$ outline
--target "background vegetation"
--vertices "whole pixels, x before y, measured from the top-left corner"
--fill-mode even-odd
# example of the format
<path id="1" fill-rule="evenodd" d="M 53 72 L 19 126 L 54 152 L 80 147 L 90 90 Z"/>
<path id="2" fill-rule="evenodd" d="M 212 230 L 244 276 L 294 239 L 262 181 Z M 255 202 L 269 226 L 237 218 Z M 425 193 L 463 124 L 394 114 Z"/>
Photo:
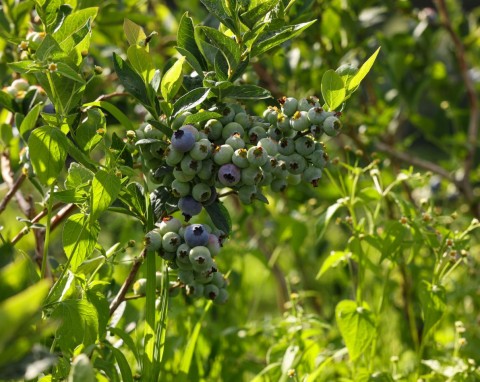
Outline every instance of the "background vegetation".
<path id="1" fill-rule="evenodd" d="M 218 263 L 229 272 L 229 303 L 221 306 L 180 296 L 169 298 L 160 372 L 162 381 L 281 381 L 290 379 L 301 381 L 480 381 L 480 339 L 479 238 L 476 230 L 480 216 L 478 150 L 480 59 L 480 8 L 472 1 L 300 1 L 282 1 L 289 9 L 285 20 L 290 24 L 318 20 L 299 36 L 272 52 L 254 59 L 240 81 L 265 87 L 275 98 L 245 103 L 246 108 L 257 115 L 283 95 L 300 98 L 319 94 L 323 72 L 347 63 L 359 66 L 380 46 L 381 50 L 371 72 L 345 106 L 342 135 L 324 140 L 331 159 L 318 188 L 292 187 L 280 195 L 267 195 L 270 204 L 241 205 L 235 195 L 224 199 L 233 221 L 232 235 L 223 248 Z M 59 317 L 77 320 L 76 310 L 52 313 L 40 298 L 51 285 L 39 279 L 38 243 L 42 243 L 46 218 L 32 225 L 32 218 L 46 206 L 36 184 L 26 180 L 15 200 L 0 214 L 0 323 L 0 352 L 0 378 L 7 380 L 60 380 L 73 377 L 75 368 L 92 372 L 97 380 L 124 380 L 128 364 L 132 375 L 140 375 L 145 319 L 144 298 L 128 300 L 111 319 L 93 312 L 80 335 L 66 326 L 59 337 Z M 83 70 L 91 76 L 98 65 L 104 71 L 88 83 L 82 98 L 84 103 L 104 98 L 124 112 L 135 126 L 141 124 L 146 113 L 119 83 L 111 54 L 124 54 L 129 46 L 124 31 L 125 17 L 153 33 L 149 48 L 156 68 L 171 67 L 179 19 L 186 10 L 196 23 L 218 27 L 218 22 L 199 1 L 178 2 L 144 1 L 97 2 L 66 1 L 76 10 L 99 5 Z M 90 280 L 72 276 L 63 290 L 66 300 L 87 292 L 91 304 L 82 307 L 105 312 L 141 251 L 144 233 L 138 221 L 110 211 L 100 217 L 101 231 L 94 257 L 115 254 Z M 20 45 L 29 30 L 41 28 L 38 18 L 32 11 L 33 2 L 5 0 L 0 7 L 0 81 L 4 87 L 20 76 L 9 63 L 22 61 Z M 11 134 L 14 122 L 6 108 L 0 110 L 3 183 L 0 192 L 3 199 L 22 172 L 20 137 Z M 61 237 L 62 208 L 49 238 L 52 268 L 60 272 L 66 260 Z M 106 112 L 107 140 L 115 133 L 124 138 L 127 130 Z M 32 228 L 17 244 L 11 241 L 26 226 Z M 35 76 L 21 75 L 36 84 Z M 137 277 L 147 272 L 142 264 Z M 369 314 L 363 316 L 358 304 Z"/>

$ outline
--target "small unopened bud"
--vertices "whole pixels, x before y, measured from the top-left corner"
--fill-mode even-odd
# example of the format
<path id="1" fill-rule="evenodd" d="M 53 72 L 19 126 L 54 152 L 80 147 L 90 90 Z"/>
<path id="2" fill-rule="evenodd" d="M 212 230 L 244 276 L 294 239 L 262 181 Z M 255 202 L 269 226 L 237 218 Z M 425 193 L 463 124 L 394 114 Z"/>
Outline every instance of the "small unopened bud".
<path id="1" fill-rule="evenodd" d="M 99 75 L 103 73 L 103 68 L 99 66 L 95 65 L 94 68 L 94 70 L 95 74 Z"/>

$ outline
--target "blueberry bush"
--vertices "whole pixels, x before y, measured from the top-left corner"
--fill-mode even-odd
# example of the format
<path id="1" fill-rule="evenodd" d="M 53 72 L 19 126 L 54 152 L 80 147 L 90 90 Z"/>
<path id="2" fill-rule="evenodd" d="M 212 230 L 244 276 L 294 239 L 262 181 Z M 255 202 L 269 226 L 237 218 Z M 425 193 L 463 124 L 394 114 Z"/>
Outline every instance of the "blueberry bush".
<path id="1" fill-rule="evenodd" d="M 430 9 L 420 2 L 227 0 L 122 2 L 6 0 L 0 5 L 0 147 L 1 151 L 0 260 L 0 379 L 8 381 L 463 381 L 480 381 L 478 260 L 480 215 L 478 158 L 480 9 L 474 3 L 436 0 Z"/>

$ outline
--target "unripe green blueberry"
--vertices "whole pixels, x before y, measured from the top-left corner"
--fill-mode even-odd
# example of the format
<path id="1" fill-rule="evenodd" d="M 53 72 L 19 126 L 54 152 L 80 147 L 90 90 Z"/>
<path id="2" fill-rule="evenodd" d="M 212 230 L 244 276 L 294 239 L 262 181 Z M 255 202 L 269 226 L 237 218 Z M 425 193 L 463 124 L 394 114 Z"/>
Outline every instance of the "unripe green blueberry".
<path id="1" fill-rule="evenodd" d="M 246 168 L 250 166 L 250 164 L 247 158 L 247 150 L 243 148 L 235 150 L 235 151 L 232 157 L 232 163 L 236 165 L 237 167 L 242 168 Z"/>
<path id="2" fill-rule="evenodd" d="M 287 175 L 288 174 L 287 163 L 283 160 L 279 158 L 277 158 L 277 163 L 275 167 L 273 168 L 272 169 L 272 175 L 277 178 L 285 178 Z"/>
<path id="3" fill-rule="evenodd" d="M 307 112 L 303 111 L 298 111 L 291 117 L 290 122 L 291 126 L 293 130 L 298 131 L 303 131 L 310 128 L 311 123 L 308 119 L 307 114 Z"/>
<path id="4" fill-rule="evenodd" d="M 215 272 L 212 279 L 211 283 L 219 288 L 224 288 L 227 284 L 225 277 L 221 272 Z"/>
<path id="5" fill-rule="evenodd" d="M 234 122 L 230 122 L 223 127 L 222 134 L 222 138 L 225 140 L 231 136 L 232 135 L 237 133 L 241 136 L 245 135 L 244 134 L 244 130 L 242 126 L 238 123 Z"/>
<path id="6" fill-rule="evenodd" d="M 284 135 L 284 133 L 278 128 L 272 125 L 268 130 L 267 133 L 267 137 L 276 141 L 280 140 Z"/>
<path id="7" fill-rule="evenodd" d="M 150 124 L 147 124 L 144 129 L 145 138 L 150 139 L 163 139 L 165 136 L 162 132 Z"/>
<path id="8" fill-rule="evenodd" d="M 322 176 L 322 170 L 319 168 L 312 166 L 306 168 L 302 176 L 303 176 L 303 180 L 307 182 L 307 183 L 311 183 L 314 187 L 318 187 L 318 182 Z"/>
<path id="9" fill-rule="evenodd" d="M 194 282 L 194 283 L 186 285 L 186 291 L 187 295 L 192 297 L 194 298 L 198 298 L 203 297 L 204 291 L 204 285 L 200 284 L 201 283 Z"/>
<path id="10" fill-rule="evenodd" d="M 158 229 L 154 229 L 150 231 L 145 235 L 144 242 L 145 246 L 148 251 L 155 251 L 159 250 L 162 246 L 162 236 Z"/>
<path id="11" fill-rule="evenodd" d="M 245 142 L 239 133 L 235 133 L 228 138 L 226 139 L 225 144 L 230 146 L 235 150 L 240 149 L 245 147 Z"/>
<path id="12" fill-rule="evenodd" d="M 252 166 L 258 166 L 256 167 L 262 166 L 267 162 L 268 158 L 268 154 L 266 150 L 262 147 L 260 146 L 253 146 L 247 150 L 247 158 L 249 162 Z"/>
<path id="13" fill-rule="evenodd" d="M 192 284 L 194 281 L 194 275 L 193 271 L 185 270 L 179 270 L 178 273 L 178 280 L 184 284 Z"/>
<path id="14" fill-rule="evenodd" d="M 271 108 L 270 111 L 265 119 L 271 124 L 276 126 L 278 117 L 278 115 L 282 113 L 281 112 L 277 107 L 268 107 Z"/>
<path id="15" fill-rule="evenodd" d="M 236 113 L 235 114 L 235 110 L 231 107 L 229 106 L 225 106 L 225 108 L 221 111 L 222 117 L 218 120 L 224 125 L 225 125 L 233 121 L 234 118 Z"/>
<path id="16" fill-rule="evenodd" d="M 168 232 L 163 235 L 162 244 L 163 249 L 167 252 L 171 252 L 176 253 L 178 247 L 180 246 L 181 242 L 181 238 L 178 233 L 174 232 Z"/>
<path id="17" fill-rule="evenodd" d="M 295 153 L 290 155 L 289 154 L 287 161 L 287 168 L 290 174 L 294 174 L 298 175 L 302 173 L 305 169 L 307 167 L 307 163 L 304 157 L 299 154 Z"/>
<path id="18" fill-rule="evenodd" d="M 185 243 L 183 243 L 177 247 L 176 255 L 177 263 L 180 263 L 191 264 L 189 259 L 189 255 L 191 248 Z"/>
<path id="19" fill-rule="evenodd" d="M 135 130 L 135 140 L 137 140 L 144 139 L 145 137 L 145 136 L 144 132 L 142 128 L 140 128 Z"/>
<path id="20" fill-rule="evenodd" d="M 237 113 L 234 118 L 234 122 L 239 123 L 244 129 L 248 129 L 252 126 L 252 122 L 250 117 L 248 114 L 244 113 Z"/>
<path id="21" fill-rule="evenodd" d="M 316 108 L 320 107 L 319 99 L 318 98 L 314 96 L 310 96 L 310 97 L 300 99 L 297 107 L 299 111 L 303 111 L 307 112 L 312 108 Z"/>
<path id="22" fill-rule="evenodd" d="M 291 131 L 290 118 L 284 114 L 279 114 L 277 118 L 277 123 L 276 125 L 278 129 L 284 133 L 286 132 L 290 132 Z"/>
<path id="23" fill-rule="evenodd" d="M 277 158 L 273 156 L 269 156 L 267 162 L 261 167 L 265 174 L 265 172 L 269 173 L 271 172 L 278 166 L 279 162 Z"/>
<path id="24" fill-rule="evenodd" d="M 198 246 L 191 249 L 189 253 L 189 258 L 194 270 L 197 272 L 201 272 L 211 268 L 213 264 L 212 259 L 210 252 L 208 248 L 203 246 Z"/>
<path id="25" fill-rule="evenodd" d="M 313 153 L 315 149 L 315 143 L 313 139 L 309 136 L 302 136 L 295 140 L 295 151 L 299 154 L 305 157 Z"/>
<path id="26" fill-rule="evenodd" d="M 258 186 L 259 188 L 270 185 L 273 179 L 273 174 L 270 172 L 266 172 L 264 171 L 262 180 L 258 183 Z"/>
<path id="27" fill-rule="evenodd" d="M 156 284 L 156 289 L 159 290 L 162 288 L 163 280 L 163 273 L 161 272 L 156 272 L 155 276 Z"/>
<path id="28" fill-rule="evenodd" d="M 289 117 L 293 116 L 296 111 L 297 111 L 298 103 L 297 99 L 296 99 L 292 97 L 283 97 L 283 98 L 279 100 L 282 106 L 282 110 L 285 115 Z"/>
<path id="29" fill-rule="evenodd" d="M 212 119 L 208 121 L 204 127 L 204 131 L 207 135 L 210 140 L 214 141 L 218 139 L 222 136 L 223 124 L 219 121 L 215 119 Z"/>
<path id="30" fill-rule="evenodd" d="M 8 94 L 13 97 L 16 97 L 18 95 L 18 91 L 15 87 L 11 86 L 7 86 L 2 89 L 2 91 Z"/>
<path id="31" fill-rule="evenodd" d="M 216 268 L 212 267 L 212 268 L 202 271 L 198 272 L 194 272 L 196 282 L 202 284 L 206 284 L 210 283 L 213 278 L 213 274 L 216 272 Z"/>
<path id="32" fill-rule="evenodd" d="M 208 201 L 211 195 L 211 187 L 205 183 L 196 183 L 192 189 L 192 195 L 194 199 L 200 202 L 203 202 Z"/>
<path id="33" fill-rule="evenodd" d="M 200 139 L 199 141 L 195 142 L 195 144 L 191 151 L 190 150 L 189 154 L 193 160 L 202 161 L 205 159 L 209 156 L 211 152 L 212 146 L 211 142 L 207 139 Z"/>
<path id="34" fill-rule="evenodd" d="M 163 217 L 161 221 L 156 223 L 157 228 L 158 226 L 159 232 L 163 235 L 164 235 L 169 232 L 174 232 L 178 233 L 179 229 L 181 228 L 182 224 L 179 219 L 175 218 L 171 216 Z"/>
<path id="35" fill-rule="evenodd" d="M 243 108 L 241 104 L 234 102 L 230 103 L 228 103 L 227 106 L 231 108 L 234 111 L 235 115 L 241 113 L 245 113 L 245 109 Z"/>
<path id="36" fill-rule="evenodd" d="M 184 263 L 179 261 L 177 256 L 177 258 L 175 262 L 176 266 L 177 264 L 178 269 L 182 270 L 193 271 L 193 267 L 189 260 L 188 263 Z"/>
<path id="37" fill-rule="evenodd" d="M 287 186 L 287 183 L 285 178 L 274 178 L 270 186 L 273 192 L 283 192 Z"/>
<path id="38" fill-rule="evenodd" d="M 323 108 L 319 107 L 312 107 L 312 108 L 308 110 L 307 115 L 308 119 L 312 125 L 321 125 L 325 119 L 329 116 L 330 116 L 330 113 L 324 110 Z"/>
<path id="39" fill-rule="evenodd" d="M 174 149 L 170 144 L 165 151 L 164 154 L 166 164 L 170 166 L 175 166 L 181 162 L 184 156 L 184 153 Z"/>
<path id="40" fill-rule="evenodd" d="M 265 121 L 268 121 L 270 116 L 273 114 L 277 114 L 272 106 L 268 106 L 263 112 L 262 116 Z"/>
<path id="41" fill-rule="evenodd" d="M 221 288 L 220 290 L 219 288 L 219 292 L 215 300 L 214 299 L 214 303 L 219 304 L 226 304 L 226 303 L 228 300 L 229 296 L 228 292 L 225 288 Z"/>
<path id="42" fill-rule="evenodd" d="M 300 184 L 302 179 L 302 175 L 300 174 L 293 174 L 291 173 L 287 175 L 286 181 L 288 185 L 296 185 Z"/>
<path id="43" fill-rule="evenodd" d="M 253 126 L 248 132 L 248 139 L 250 143 L 256 145 L 260 139 L 267 137 L 267 133 L 264 127 L 262 126 Z"/>
<path id="44" fill-rule="evenodd" d="M 325 133 L 329 136 L 336 136 L 340 132 L 342 125 L 341 121 L 335 116 L 329 116 L 331 117 L 326 118 L 323 124 L 323 129 Z"/>
<path id="45" fill-rule="evenodd" d="M 191 188 L 190 183 L 186 182 L 181 182 L 176 179 L 172 182 L 171 186 L 172 190 L 172 193 L 175 197 L 179 198 L 190 194 Z"/>
<path id="46" fill-rule="evenodd" d="M 137 296 L 145 295 L 147 282 L 146 278 L 140 278 L 134 283 L 132 289 L 133 289 L 133 293 Z"/>
<path id="47" fill-rule="evenodd" d="M 324 132 L 322 127 L 318 125 L 311 125 L 310 130 L 311 133 L 316 140 L 320 139 Z"/>
<path id="48" fill-rule="evenodd" d="M 214 162 L 210 159 L 206 160 L 202 161 L 202 165 L 200 170 L 197 174 L 198 178 L 199 178 L 204 181 L 212 180 L 213 176 Z"/>
<path id="49" fill-rule="evenodd" d="M 221 165 L 223 165 L 231 162 L 232 157 L 234 152 L 234 150 L 231 146 L 224 144 L 223 145 L 217 146 L 213 151 L 213 160 L 216 164 Z"/>
<path id="50" fill-rule="evenodd" d="M 209 285 L 205 285 L 204 291 L 204 295 L 206 299 L 207 298 L 213 301 L 216 299 L 219 293 L 219 289 L 216 285 L 212 284 L 207 284 Z"/>
<path id="51" fill-rule="evenodd" d="M 278 143 L 278 153 L 282 155 L 288 155 L 286 156 L 293 154 L 295 151 L 295 143 L 293 139 L 291 138 L 282 138 Z"/>
<path id="52" fill-rule="evenodd" d="M 238 191 L 238 196 L 240 200 L 243 204 L 250 204 L 254 201 L 257 190 L 256 186 L 252 185 L 245 185 L 241 187 L 240 187 Z"/>
<path id="53" fill-rule="evenodd" d="M 199 160 L 195 160 L 188 154 L 186 155 L 185 155 L 180 164 L 181 168 L 182 171 L 187 175 L 196 175 L 201 169 L 202 163 L 203 162 Z"/>
<path id="54" fill-rule="evenodd" d="M 327 163 L 326 156 L 325 152 L 321 149 L 316 149 L 308 158 L 312 165 L 320 169 L 323 169 Z"/>
<path id="55" fill-rule="evenodd" d="M 191 172 L 187 173 L 184 172 L 181 168 L 182 167 L 175 167 L 172 172 L 175 179 L 176 179 L 181 182 L 188 182 L 194 179 L 195 175 L 195 173 L 192 174 Z"/>
<path id="56" fill-rule="evenodd" d="M 275 156 L 278 152 L 278 142 L 273 140 L 272 138 L 264 138 L 260 139 L 257 145 L 265 149 L 268 155 Z"/>
<path id="57" fill-rule="evenodd" d="M 241 178 L 242 182 L 246 185 L 255 185 L 259 183 L 263 178 L 263 171 L 258 167 L 247 167 L 249 168 L 242 169 L 241 172 Z"/>
<path id="58" fill-rule="evenodd" d="M 163 142 L 157 142 L 149 145 L 149 148 L 150 152 L 154 158 L 159 159 L 163 159 L 164 157 L 165 148 L 164 147 L 165 143 Z"/>

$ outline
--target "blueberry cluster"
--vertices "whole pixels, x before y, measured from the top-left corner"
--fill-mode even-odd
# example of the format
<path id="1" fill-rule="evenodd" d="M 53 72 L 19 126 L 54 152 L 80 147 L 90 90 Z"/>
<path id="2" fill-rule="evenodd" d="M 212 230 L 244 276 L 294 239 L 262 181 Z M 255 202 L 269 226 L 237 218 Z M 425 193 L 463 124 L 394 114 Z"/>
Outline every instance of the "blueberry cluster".
<path id="1" fill-rule="evenodd" d="M 219 252 L 224 239 L 224 233 L 218 230 L 214 230 L 206 224 L 190 224 L 184 225 L 177 219 L 173 217 L 166 217 L 160 221 L 155 229 L 147 233 L 145 237 L 146 249 L 155 251 L 168 263 L 170 268 L 178 271 L 178 280 L 172 286 L 185 288 L 186 294 L 195 298 L 204 297 L 212 300 L 217 303 L 225 303 L 229 297 L 226 288 L 226 281 L 224 276 L 218 269 L 215 258 Z"/>
<path id="2" fill-rule="evenodd" d="M 268 186 L 274 192 L 282 191 L 290 184 L 298 184 L 303 180 L 316 186 L 322 175 L 322 170 L 328 158 L 323 145 L 318 139 L 324 134 L 335 136 L 341 128 L 340 113 L 324 111 L 315 96 L 299 100 L 285 97 L 279 100 L 281 107 L 268 107 L 262 117 L 249 115 L 241 105 L 234 103 L 226 105 L 220 109 L 222 117 L 195 124 L 184 124 L 185 119 L 192 113 L 185 113 L 172 122 L 173 133 L 169 138 L 150 125 L 129 134 L 132 141 L 147 140 L 148 145 L 142 145 L 141 153 L 150 171 L 152 180 L 170 187 L 173 195 L 179 198 L 178 206 L 187 221 L 202 211 L 202 207 L 212 203 L 217 197 L 217 189 L 227 187 L 236 191 L 242 203 L 249 204 L 256 199 L 265 199 L 261 190 Z"/>

